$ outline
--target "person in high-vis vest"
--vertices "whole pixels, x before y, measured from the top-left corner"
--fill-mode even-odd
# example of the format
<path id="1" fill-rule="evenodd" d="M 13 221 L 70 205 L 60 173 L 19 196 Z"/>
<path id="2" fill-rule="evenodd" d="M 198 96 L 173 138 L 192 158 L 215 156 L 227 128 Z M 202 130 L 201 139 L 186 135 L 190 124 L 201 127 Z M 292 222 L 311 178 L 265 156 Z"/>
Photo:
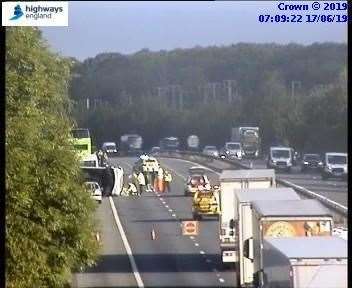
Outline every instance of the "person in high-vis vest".
<path id="1" fill-rule="evenodd" d="M 171 192 L 171 188 L 170 185 L 172 180 L 172 176 L 170 172 L 166 170 L 165 169 L 164 176 L 165 190 L 167 190 L 167 192 Z"/>
<path id="2" fill-rule="evenodd" d="M 139 195 L 141 195 L 143 193 L 144 187 L 146 184 L 145 177 L 143 173 L 141 172 L 140 171 L 137 177 L 139 186 L 138 189 L 139 187 Z"/>
<path id="3" fill-rule="evenodd" d="M 159 167 L 156 179 L 156 187 L 155 187 L 158 192 L 164 192 L 164 172 L 162 168 L 163 167 Z"/>

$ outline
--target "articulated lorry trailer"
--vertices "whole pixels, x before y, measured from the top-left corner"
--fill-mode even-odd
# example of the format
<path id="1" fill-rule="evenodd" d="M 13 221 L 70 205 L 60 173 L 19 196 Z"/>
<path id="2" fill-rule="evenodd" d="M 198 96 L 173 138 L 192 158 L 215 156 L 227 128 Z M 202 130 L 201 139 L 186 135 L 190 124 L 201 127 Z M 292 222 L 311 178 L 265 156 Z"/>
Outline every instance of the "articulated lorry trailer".
<path id="1" fill-rule="evenodd" d="M 250 239 L 253 235 L 253 213 L 251 205 L 253 201 L 261 200 L 270 201 L 274 205 L 276 200 L 300 200 L 299 195 L 291 188 L 269 188 L 265 189 L 244 189 L 236 191 L 236 201 L 238 205 L 237 209 L 238 213 L 238 234 L 239 260 L 239 264 L 237 267 L 238 283 L 240 287 L 246 287 L 252 285 L 253 281 L 253 271 L 254 267 L 252 261 L 243 255 L 243 249 L 245 240 Z"/>
<path id="2" fill-rule="evenodd" d="M 242 147 L 243 155 L 244 157 L 253 158 L 259 158 L 261 140 L 260 138 L 259 131 L 259 127 L 237 127 L 231 129 L 231 141 L 236 142 L 240 142 Z"/>
<path id="3" fill-rule="evenodd" d="M 252 202 L 252 221 L 253 237 L 246 239 L 243 244 L 243 255 L 251 261 L 253 261 L 253 286 L 257 288 L 263 277 L 263 270 L 261 259 L 263 252 L 263 243 L 265 239 L 269 237 L 284 238 L 322 236 L 332 236 L 333 222 L 333 218 L 331 214 L 319 201 L 311 199 L 303 200 L 288 200 L 266 201 L 261 200 Z M 297 249 L 293 245 L 290 249 Z"/>
<path id="4" fill-rule="evenodd" d="M 337 236 L 326 236 L 320 237 L 314 236 L 312 237 L 274 238 L 266 238 L 263 242 L 263 248 L 260 260 L 262 275 L 257 287 L 284 288 L 348 288 L 347 255 L 347 241 Z"/>
<path id="5" fill-rule="evenodd" d="M 220 207 L 219 228 L 220 246 L 222 258 L 222 262 L 225 264 L 233 263 L 238 264 L 238 243 L 237 239 L 238 231 L 237 204 L 235 196 L 235 191 L 239 189 L 254 188 L 269 188 L 276 187 L 275 174 L 274 170 L 270 169 L 255 169 L 251 170 L 223 170 L 220 176 Z"/>

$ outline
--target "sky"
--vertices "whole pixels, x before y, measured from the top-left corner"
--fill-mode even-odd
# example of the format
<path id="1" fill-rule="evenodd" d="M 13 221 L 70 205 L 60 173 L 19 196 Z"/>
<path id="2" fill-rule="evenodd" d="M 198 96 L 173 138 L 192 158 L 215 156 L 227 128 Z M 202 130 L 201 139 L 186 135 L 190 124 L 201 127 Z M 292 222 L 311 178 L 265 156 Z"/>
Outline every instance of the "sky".
<path id="1" fill-rule="evenodd" d="M 51 49 L 64 56 L 70 56 L 82 60 L 106 52 L 117 52 L 123 54 L 131 54 L 146 48 L 152 51 L 169 50 L 180 48 L 185 48 L 229 45 L 241 42 L 254 43 L 277 43 L 281 44 L 296 43 L 307 45 L 316 42 L 340 42 L 347 43 L 347 24 L 343 23 L 259 23 L 259 15 L 269 15 L 315 14 L 320 13 L 311 9 L 307 11 L 280 11 L 277 6 L 281 2 L 291 4 L 293 1 L 198 1 L 101 1 L 97 2 L 69 1 L 69 27 L 42 27 L 43 35 L 47 40 Z M 297 4 L 309 4 L 313 1 L 294 1 Z M 327 14 L 327 11 L 323 11 L 319 14 Z"/>

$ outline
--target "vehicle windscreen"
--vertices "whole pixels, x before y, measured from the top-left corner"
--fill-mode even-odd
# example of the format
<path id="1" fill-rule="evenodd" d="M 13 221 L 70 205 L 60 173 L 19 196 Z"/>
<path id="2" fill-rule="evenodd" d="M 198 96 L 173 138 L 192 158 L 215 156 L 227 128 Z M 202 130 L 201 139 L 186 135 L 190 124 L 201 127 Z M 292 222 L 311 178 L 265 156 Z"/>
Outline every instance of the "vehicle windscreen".
<path id="1" fill-rule="evenodd" d="M 271 153 L 273 158 L 289 158 L 290 156 L 290 154 L 288 150 L 272 150 Z"/>
<path id="2" fill-rule="evenodd" d="M 116 146 L 114 145 L 107 145 L 106 148 L 108 150 L 115 150 L 116 148 Z"/>
<path id="3" fill-rule="evenodd" d="M 71 131 L 71 134 L 73 138 L 81 139 L 82 138 L 88 138 L 90 137 L 89 132 L 89 130 L 87 129 L 75 129 Z"/>
<path id="4" fill-rule="evenodd" d="M 320 157 L 319 155 L 315 155 L 311 154 L 313 155 L 305 155 L 303 159 L 305 161 L 320 161 Z"/>
<path id="5" fill-rule="evenodd" d="M 204 185 L 205 183 L 204 177 L 199 175 L 198 177 L 198 175 L 194 176 L 196 175 L 192 176 L 190 180 L 190 184 L 194 187 L 198 186 L 199 185 Z"/>
<path id="6" fill-rule="evenodd" d="M 204 150 L 209 151 L 217 151 L 217 148 L 214 146 L 209 146 L 204 148 L 206 149 Z"/>
<path id="7" fill-rule="evenodd" d="M 334 155 L 332 156 L 328 156 L 328 163 L 331 164 L 347 164 L 347 158 L 346 156 L 338 155 Z"/>
<path id="8" fill-rule="evenodd" d="M 227 149 L 234 150 L 239 150 L 240 148 L 240 144 L 234 143 L 230 143 L 226 145 Z"/>

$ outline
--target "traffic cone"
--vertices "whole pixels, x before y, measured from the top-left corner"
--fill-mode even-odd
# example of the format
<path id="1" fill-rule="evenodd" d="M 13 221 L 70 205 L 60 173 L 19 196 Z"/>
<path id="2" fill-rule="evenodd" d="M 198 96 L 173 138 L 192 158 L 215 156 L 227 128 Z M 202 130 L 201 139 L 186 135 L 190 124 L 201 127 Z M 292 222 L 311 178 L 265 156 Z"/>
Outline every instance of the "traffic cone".
<path id="1" fill-rule="evenodd" d="M 154 227 L 152 227 L 151 234 L 151 238 L 152 240 L 156 240 L 156 231 L 155 233 Z"/>

